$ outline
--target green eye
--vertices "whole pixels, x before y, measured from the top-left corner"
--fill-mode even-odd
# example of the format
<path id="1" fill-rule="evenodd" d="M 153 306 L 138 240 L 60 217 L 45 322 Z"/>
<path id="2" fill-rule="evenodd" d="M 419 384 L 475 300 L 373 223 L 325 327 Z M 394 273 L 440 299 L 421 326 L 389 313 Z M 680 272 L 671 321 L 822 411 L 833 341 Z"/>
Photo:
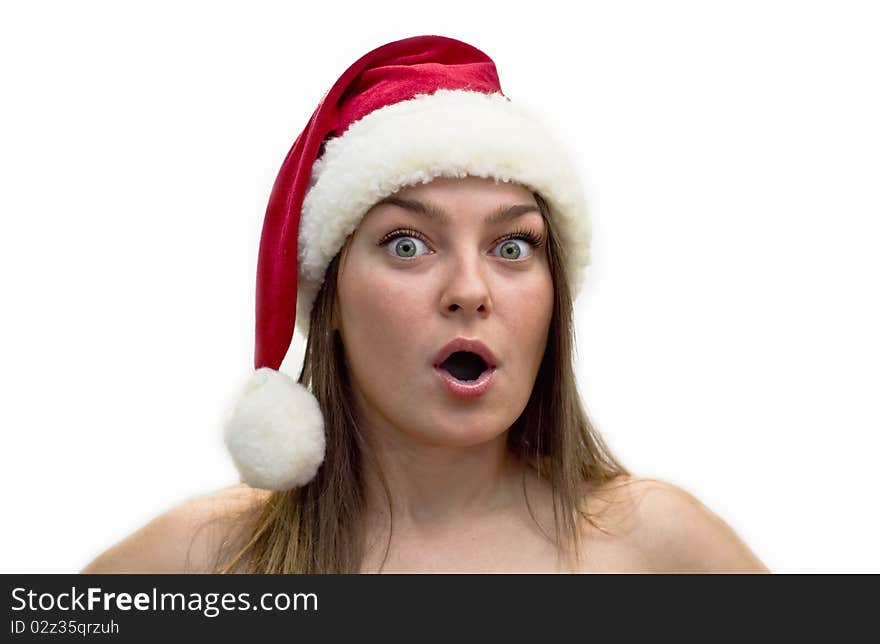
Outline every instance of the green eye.
<path id="1" fill-rule="evenodd" d="M 396 235 L 381 242 L 381 245 L 388 247 L 390 252 L 396 257 L 401 258 L 413 258 L 418 256 L 427 252 L 427 247 L 423 241 L 411 235 L 397 234 Z M 423 251 L 419 253 L 419 246 L 423 247 Z"/>
<path id="2" fill-rule="evenodd" d="M 416 251 L 416 246 L 413 240 L 409 238 L 402 238 L 397 240 L 394 246 L 395 249 L 395 253 L 402 257 L 411 257 L 415 255 Z"/>
<path id="3" fill-rule="evenodd" d="M 518 244 L 513 240 L 507 240 L 500 245 L 500 255 L 506 259 L 518 259 L 522 252 Z"/>
<path id="4" fill-rule="evenodd" d="M 532 256 L 537 248 L 544 243 L 544 237 L 528 230 L 519 230 L 495 242 L 493 255 L 509 261 L 521 261 Z M 384 247 L 395 257 L 403 259 L 411 259 L 431 252 L 421 234 L 411 229 L 403 229 L 391 232 L 376 244 Z M 418 252 L 421 245 L 423 252 Z"/>

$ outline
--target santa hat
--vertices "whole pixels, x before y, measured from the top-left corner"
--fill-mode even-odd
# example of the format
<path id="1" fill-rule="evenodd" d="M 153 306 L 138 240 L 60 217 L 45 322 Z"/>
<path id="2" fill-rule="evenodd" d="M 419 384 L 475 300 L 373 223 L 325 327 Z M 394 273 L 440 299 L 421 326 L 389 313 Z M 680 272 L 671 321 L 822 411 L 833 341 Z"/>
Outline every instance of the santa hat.
<path id="1" fill-rule="evenodd" d="M 463 42 L 439 36 L 420 36 L 389 43 L 368 53 L 352 65 L 328 91 L 286 157 L 274 184 L 263 225 L 257 268 L 255 372 L 227 418 L 224 439 L 243 481 L 253 487 L 281 490 L 302 486 L 314 477 L 325 456 L 324 419 L 319 403 L 310 391 L 279 370 L 297 325 L 304 336 L 308 335 L 311 310 L 329 264 L 369 209 L 378 201 L 404 187 L 442 177 L 475 176 L 522 184 L 544 198 L 567 258 L 568 277 L 574 294 L 579 291 L 583 269 L 589 262 L 590 231 L 579 179 L 567 149 L 534 115 L 503 96 L 495 65 L 485 53 Z"/>

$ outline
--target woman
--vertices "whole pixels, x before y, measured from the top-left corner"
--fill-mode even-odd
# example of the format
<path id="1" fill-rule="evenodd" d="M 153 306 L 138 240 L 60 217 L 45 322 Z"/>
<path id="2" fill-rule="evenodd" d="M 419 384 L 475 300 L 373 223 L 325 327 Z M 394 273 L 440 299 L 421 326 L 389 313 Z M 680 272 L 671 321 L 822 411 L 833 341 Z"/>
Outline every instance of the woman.
<path id="1" fill-rule="evenodd" d="M 664 482 L 634 478 L 609 452 L 583 412 L 573 373 L 572 304 L 589 258 L 589 229 L 579 182 L 564 147 L 535 118 L 502 96 L 494 64 L 484 53 L 460 41 L 428 35 L 387 44 L 355 62 L 328 92 L 283 164 L 271 196 L 263 228 L 258 269 L 255 373 L 226 424 L 226 442 L 245 484 L 174 508 L 95 560 L 85 571 L 410 572 L 767 571 L 764 566 L 723 522 L 688 493 Z M 298 384 L 279 371 L 297 323 L 308 341 Z"/>

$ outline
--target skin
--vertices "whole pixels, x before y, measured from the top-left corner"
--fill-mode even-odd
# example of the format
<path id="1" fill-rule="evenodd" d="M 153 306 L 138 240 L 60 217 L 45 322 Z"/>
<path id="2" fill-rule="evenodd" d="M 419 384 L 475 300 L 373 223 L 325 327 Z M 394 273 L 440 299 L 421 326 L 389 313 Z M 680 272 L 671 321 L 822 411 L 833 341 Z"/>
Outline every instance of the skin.
<path id="1" fill-rule="evenodd" d="M 522 186 L 477 178 L 442 179 L 401 190 L 395 197 L 441 208 L 450 220 L 442 223 L 413 213 L 395 203 L 376 204 L 366 215 L 342 251 L 333 324 L 342 337 L 361 430 L 371 445 L 365 465 L 367 509 L 366 552 L 361 572 L 564 572 L 557 551 L 532 520 L 549 532 L 553 529 L 552 490 L 531 471 L 510 457 L 505 446 L 506 431 L 526 406 L 546 344 L 552 311 L 553 287 L 544 244 L 535 248 L 526 240 L 500 243 L 496 240 L 520 228 L 542 236 L 547 230 L 531 193 Z M 623 477 L 628 484 L 596 491 L 586 502 L 589 513 L 600 513 L 608 535 L 583 522 L 582 544 L 587 556 L 575 572 L 768 572 L 766 567 L 727 524 L 683 489 L 658 480 Z M 241 485 L 183 503 L 160 516 L 92 561 L 82 572 L 209 572 L 220 542 L 246 539 L 249 517 L 254 515 L 268 493 Z M 481 339 L 495 354 L 498 365 L 493 385 L 481 398 L 464 400 L 449 394 L 432 370 L 434 359 L 441 347 L 456 336 Z M 505 223 L 486 224 L 487 215 L 515 204 L 536 206 L 534 210 Z M 409 235 L 379 244 L 388 233 L 405 228 L 420 232 L 424 240 Z M 379 482 L 380 471 L 389 486 L 388 498 Z"/>
<path id="2" fill-rule="evenodd" d="M 471 177 L 464 179 L 441 179 L 400 190 L 395 198 L 422 203 L 447 214 L 448 222 L 436 221 L 394 203 L 380 203 L 367 212 L 342 257 L 337 288 L 336 316 L 354 392 L 359 422 L 390 485 L 395 526 L 425 535 L 456 528 L 460 522 L 510 505 L 522 494 L 517 492 L 519 467 L 510 461 L 505 446 L 507 430 L 526 406 L 546 345 L 553 305 L 553 287 L 545 245 L 536 246 L 522 238 L 498 242 L 499 238 L 525 229 L 537 237 L 546 236 L 546 226 L 530 191 L 519 185 Z M 455 337 L 479 338 L 493 351 L 498 366 L 490 389 L 480 398 L 463 399 L 450 393 L 432 368 L 438 351 Z M 375 485 L 378 469 L 369 469 L 368 506 L 381 513 L 388 504 Z M 510 221 L 486 224 L 486 217 L 514 204 L 533 207 Z M 388 234 L 403 229 L 419 232 L 425 241 L 411 234 L 384 242 Z"/>

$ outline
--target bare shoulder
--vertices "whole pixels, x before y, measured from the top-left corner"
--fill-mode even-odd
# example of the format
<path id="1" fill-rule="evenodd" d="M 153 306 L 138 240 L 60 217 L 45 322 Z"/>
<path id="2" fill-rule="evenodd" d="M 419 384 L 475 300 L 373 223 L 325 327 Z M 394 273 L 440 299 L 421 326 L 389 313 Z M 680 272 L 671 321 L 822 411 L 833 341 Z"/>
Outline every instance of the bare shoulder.
<path id="1" fill-rule="evenodd" d="M 268 497 L 269 492 L 252 488 L 242 484 L 184 502 L 158 516 L 126 538 L 101 554 L 84 569 L 82 573 L 156 573 L 213 572 L 221 548 L 244 538 L 255 515 Z"/>
<path id="2" fill-rule="evenodd" d="M 731 527 L 690 493 L 674 484 L 651 478 L 621 477 L 593 494 L 593 511 L 598 510 L 619 540 L 634 552 L 638 552 L 647 569 L 654 572 L 713 572 L 717 573 L 770 572 L 767 568 L 738 536 Z"/>

